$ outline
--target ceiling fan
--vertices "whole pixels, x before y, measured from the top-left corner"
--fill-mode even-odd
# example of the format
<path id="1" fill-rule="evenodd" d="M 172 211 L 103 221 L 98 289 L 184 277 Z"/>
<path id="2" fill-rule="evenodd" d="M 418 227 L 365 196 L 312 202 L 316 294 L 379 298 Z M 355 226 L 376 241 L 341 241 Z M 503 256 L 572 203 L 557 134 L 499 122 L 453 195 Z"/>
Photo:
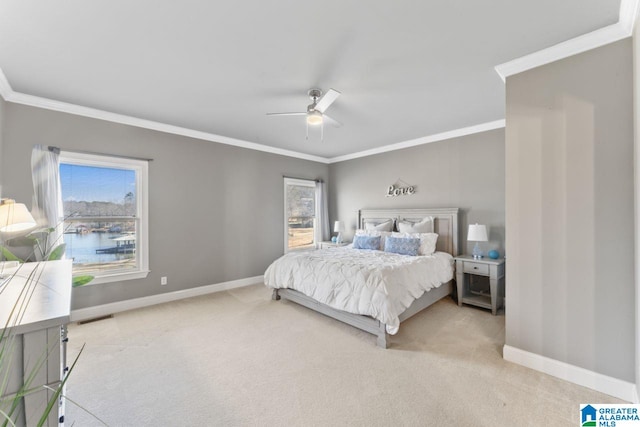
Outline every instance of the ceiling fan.
<path id="1" fill-rule="evenodd" d="M 325 114 L 325 112 L 332 103 L 339 97 L 341 93 L 333 89 L 329 89 L 323 96 L 322 89 L 309 89 L 308 94 L 312 101 L 312 103 L 307 106 L 307 111 L 305 112 L 266 113 L 269 116 L 281 116 L 306 115 L 307 133 L 306 138 L 308 138 L 309 125 L 315 126 L 320 125 L 321 129 L 321 141 L 323 138 L 324 121 L 336 127 L 342 126 L 342 123 Z"/>

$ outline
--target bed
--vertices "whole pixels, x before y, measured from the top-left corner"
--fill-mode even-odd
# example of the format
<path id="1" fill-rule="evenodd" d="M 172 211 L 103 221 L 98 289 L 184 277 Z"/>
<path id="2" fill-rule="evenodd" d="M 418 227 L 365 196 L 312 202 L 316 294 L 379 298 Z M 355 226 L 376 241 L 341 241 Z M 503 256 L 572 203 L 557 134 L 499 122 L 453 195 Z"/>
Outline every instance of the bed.
<path id="1" fill-rule="evenodd" d="M 433 217 L 433 230 L 438 236 L 434 255 L 413 257 L 379 251 L 359 250 L 348 247 L 301 252 L 290 252 L 272 263 L 265 273 L 265 285 L 273 289 L 273 300 L 287 299 L 377 336 L 377 346 L 387 348 L 389 334 L 395 334 L 401 322 L 451 294 L 453 289 L 453 256 L 458 255 L 458 208 L 440 208 L 436 209 L 367 209 L 358 211 L 358 228 L 364 229 L 366 224 L 381 224 L 390 220 L 396 225 L 400 222 L 417 223 L 426 217 Z M 357 291 L 357 298 L 343 296 Z M 358 272 L 357 268 L 367 268 L 366 273 Z"/>

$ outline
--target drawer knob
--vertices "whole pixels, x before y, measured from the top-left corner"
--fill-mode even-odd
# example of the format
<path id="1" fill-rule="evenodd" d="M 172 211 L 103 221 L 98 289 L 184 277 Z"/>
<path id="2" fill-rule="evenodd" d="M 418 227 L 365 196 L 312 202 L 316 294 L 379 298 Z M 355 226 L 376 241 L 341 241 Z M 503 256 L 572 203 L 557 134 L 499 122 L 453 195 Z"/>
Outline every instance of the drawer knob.
<path id="1" fill-rule="evenodd" d="M 478 267 L 473 267 L 475 271 L 476 269 L 477 271 Z"/>

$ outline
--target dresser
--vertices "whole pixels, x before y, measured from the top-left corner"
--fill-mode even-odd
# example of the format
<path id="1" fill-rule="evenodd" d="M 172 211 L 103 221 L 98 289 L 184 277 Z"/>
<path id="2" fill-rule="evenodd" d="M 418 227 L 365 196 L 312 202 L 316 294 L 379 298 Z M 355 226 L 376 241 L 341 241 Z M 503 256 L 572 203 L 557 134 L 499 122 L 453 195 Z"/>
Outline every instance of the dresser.
<path id="1" fill-rule="evenodd" d="M 4 351 L 0 365 L 0 376 L 9 378 L 5 386 L 0 383 L 0 393 L 5 403 L 0 403 L 0 409 L 5 412 L 9 412 L 15 396 L 26 384 L 33 391 L 18 400 L 18 405 L 13 411 L 11 418 L 17 426 L 29 426 L 36 425 L 45 411 L 48 403 L 54 396 L 54 391 L 48 390 L 45 386 L 55 390 L 59 388 L 67 371 L 66 350 L 66 326 L 70 318 L 70 304 L 72 283 L 71 260 L 26 263 L 21 265 L 16 269 L 8 269 L 1 272 L 3 279 L 0 279 L 0 323 L 3 336 L 0 346 Z M 43 425 L 50 427 L 58 426 L 64 423 L 64 405 L 62 399 L 57 400 Z M 22 306 L 21 315 L 16 317 L 16 312 L 12 312 L 16 306 Z"/>

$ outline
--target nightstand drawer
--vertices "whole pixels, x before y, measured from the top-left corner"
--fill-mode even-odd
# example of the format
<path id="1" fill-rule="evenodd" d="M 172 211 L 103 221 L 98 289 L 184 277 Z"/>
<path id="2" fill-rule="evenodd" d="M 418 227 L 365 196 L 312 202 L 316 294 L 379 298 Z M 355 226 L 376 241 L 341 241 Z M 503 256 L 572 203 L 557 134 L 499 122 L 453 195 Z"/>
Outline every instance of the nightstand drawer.
<path id="1" fill-rule="evenodd" d="M 464 264 L 463 270 L 465 273 L 485 275 L 489 275 L 489 265 L 487 264 L 465 261 Z"/>

